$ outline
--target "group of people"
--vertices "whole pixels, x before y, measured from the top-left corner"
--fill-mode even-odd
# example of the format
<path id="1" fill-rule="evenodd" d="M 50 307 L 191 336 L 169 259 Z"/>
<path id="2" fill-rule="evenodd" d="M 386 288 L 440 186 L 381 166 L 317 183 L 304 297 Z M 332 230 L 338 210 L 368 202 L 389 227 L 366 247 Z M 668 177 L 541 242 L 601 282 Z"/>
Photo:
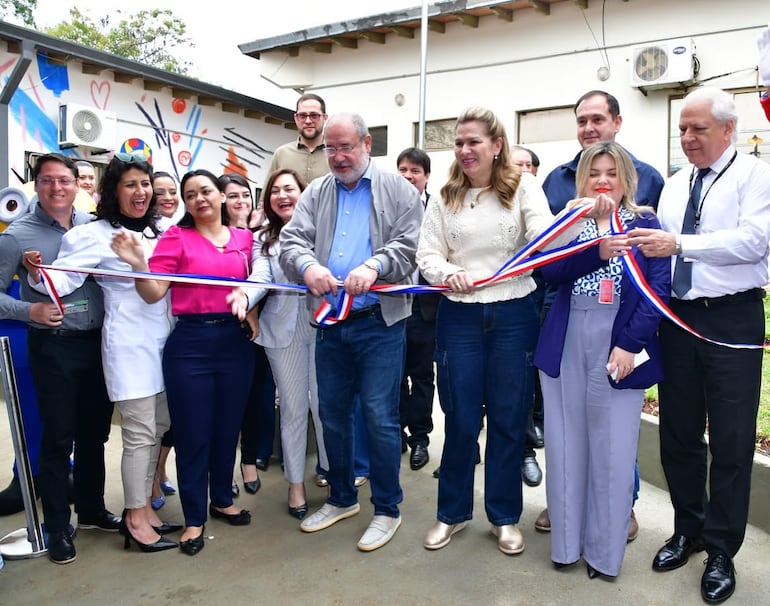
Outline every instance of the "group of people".
<path id="1" fill-rule="evenodd" d="M 33 174 L 39 199 L 35 209 L 0 235 L 0 278 L 21 275 L 22 293 L 16 315 L 29 321 L 30 362 L 43 420 L 39 478 L 51 560 L 62 564 L 76 559 L 66 495 L 69 450 L 75 444 L 75 500 L 79 526 L 115 530 L 147 552 L 178 548 L 189 556 L 201 552 L 208 515 L 234 525 L 249 524 L 252 515 L 234 504 L 233 469 L 253 390 L 258 346 L 262 347 L 277 388 L 289 511 L 303 532 L 317 532 L 358 514 L 361 477 L 370 480 L 373 518 L 356 546 L 367 553 L 388 544 L 401 524 L 400 454 L 411 448 L 410 467 L 417 470 L 427 464 L 434 374 L 445 423 L 436 519 L 423 538 L 426 550 L 443 549 L 473 517 L 474 475 L 482 416 L 486 416 L 484 507 L 499 551 L 512 556 L 526 549 L 519 523 L 523 508 L 522 475 L 537 374 L 544 407 L 547 507 L 535 527 L 551 532 L 551 560 L 560 571 L 584 560 L 589 578 L 619 575 L 627 542 L 639 531 L 633 510 L 639 478 L 635 463 L 644 389 L 659 383 L 661 455 L 675 513 L 674 533 L 651 563 L 658 573 L 676 569 L 698 550 L 709 552 L 700 592 L 707 602 L 721 602 L 735 591 L 734 559 L 745 533 L 764 334 L 763 307 L 770 234 L 770 167 L 735 151 L 738 115 L 729 93 L 705 86 L 685 96 L 679 121 L 681 147 L 691 164 L 666 181 L 614 141 L 622 122 L 617 100 L 606 91 L 589 91 L 575 103 L 579 155 L 550 173 L 542 188 L 531 173 L 537 156 L 516 159 L 500 118 L 483 107 L 468 107 L 456 120 L 453 165 L 439 194 L 427 195 L 430 157 L 411 147 L 398 157 L 398 174 L 381 170 L 371 160 L 372 138 L 360 114 L 327 114 L 321 97 L 303 94 L 297 105 L 298 139 L 277 150 L 264 187 L 263 216 L 253 212 L 248 180 L 198 169 L 186 173 L 178 186 L 186 210 L 179 222 L 164 195 L 176 181 L 156 172 L 142 155 L 114 154 L 100 185 L 95 220 L 72 208 L 79 170 L 70 159 L 53 153 L 38 159 Z M 543 266 L 540 286 L 529 272 L 486 284 L 489 277 L 564 216 L 579 210 L 584 217 L 546 239 L 537 252 L 573 244 L 580 250 Z M 162 522 L 152 504 L 162 437 L 172 426 L 184 526 Z M 105 509 L 103 449 L 114 404 L 122 416 L 124 512 L 117 517 Z M 318 450 L 317 482 L 330 488 L 321 509 L 309 513 L 305 485 L 308 418 L 314 419 Z M 200 274 L 255 281 L 255 287 L 226 287 L 169 280 L 173 274 Z M 38 269 L 42 264 L 160 274 L 116 278 Z M 441 285 L 444 294 L 385 294 L 373 286 Z M 249 493 L 259 489 L 255 459 L 241 456 L 241 471 Z M 694 333 L 661 318 L 660 305 L 667 305 Z M 317 322 L 311 314 L 324 303 L 332 320 Z M 365 476 L 357 466 L 362 441 L 366 446 Z M 304 289 L 267 289 L 269 283 L 300 284 Z M 706 491 L 708 449 L 713 458 Z M 182 530 L 178 544 L 165 535 Z"/>

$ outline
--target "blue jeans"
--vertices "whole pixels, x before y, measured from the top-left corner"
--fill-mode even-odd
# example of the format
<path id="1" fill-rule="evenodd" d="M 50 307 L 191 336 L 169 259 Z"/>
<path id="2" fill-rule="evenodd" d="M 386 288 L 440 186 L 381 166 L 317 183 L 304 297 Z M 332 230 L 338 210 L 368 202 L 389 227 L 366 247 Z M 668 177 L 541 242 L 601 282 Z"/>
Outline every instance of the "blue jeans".
<path id="1" fill-rule="evenodd" d="M 472 519 L 475 458 L 483 405 L 487 407 L 487 440 L 485 460 L 485 508 L 489 521 L 496 526 L 518 523 L 523 507 L 521 472 L 521 460 L 533 387 L 532 358 L 538 331 L 538 306 L 530 294 L 522 298 L 490 303 L 457 303 L 445 298 L 440 302 L 437 320 L 437 345 L 436 349 L 437 377 L 440 404 L 445 414 L 445 439 L 441 462 L 438 495 L 438 520 L 447 524 L 455 524 Z"/>
<path id="2" fill-rule="evenodd" d="M 356 396 L 355 408 L 354 431 L 354 475 L 357 477 L 369 477 L 369 453 L 368 438 L 363 413 L 361 408 L 360 399 Z M 328 472 L 320 467 L 320 464 L 316 464 L 316 473 L 326 476 Z"/>
<path id="3" fill-rule="evenodd" d="M 367 316 L 355 318 L 318 331 L 316 345 L 316 362 L 319 396 L 319 409 L 330 468 L 327 476 L 330 486 L 328 503 L 340 507 L 347 507 L 357 502 L 357 490 L 354 484 L 354 425 L 356 394 L 358 394 L 368 437 L 370 453 L 370 483 L 375 515 L 399 516 L 398 504 L 403 500 L 399 479 L 401 448 L 399 412 L 399 389 L 405 349 L 405 320 L 387 327 L 378 310 Z"/>

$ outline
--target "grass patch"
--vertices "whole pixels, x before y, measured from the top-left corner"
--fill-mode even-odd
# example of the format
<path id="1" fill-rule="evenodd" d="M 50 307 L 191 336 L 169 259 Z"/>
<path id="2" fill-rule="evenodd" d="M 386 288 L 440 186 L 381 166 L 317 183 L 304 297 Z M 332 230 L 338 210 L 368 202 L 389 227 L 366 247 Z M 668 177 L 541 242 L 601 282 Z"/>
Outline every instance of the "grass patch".
<path id="1" fill-rule="evenodd" d="M 757 451 L 770 456 L 770 349 L 765 349 L 764 354 L 762 373 L 762 382 L 759 407 L 757 419 Z M 644 412 L 658 416 L 658 390 L 657 385 L 646 390 L 645 395 Z M 770 295 L 764 299 L 765 325 L 765 343 L 770 345 Z"/>

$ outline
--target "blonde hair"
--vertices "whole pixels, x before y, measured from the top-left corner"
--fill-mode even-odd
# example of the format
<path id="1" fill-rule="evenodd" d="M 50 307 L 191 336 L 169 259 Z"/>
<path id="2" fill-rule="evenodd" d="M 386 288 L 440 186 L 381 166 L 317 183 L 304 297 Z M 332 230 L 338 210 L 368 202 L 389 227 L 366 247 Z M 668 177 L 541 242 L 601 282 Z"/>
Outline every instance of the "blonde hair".
<path id="1" fill-rule="evenodd" d="M 590 170 L 595 159 L 605 154 L 614 160 L 617 176 L 625 194 L 619 204 L 637 216 L 655 212 L 652 207 L 637 205 L 635 199 L 638 182 L 638 176 L 631 157 L 623 147 L 613 141 L 600 141 L 586 148 L 581 154 L 576 173 L 576 190 L 579 196 L 584 195 L 587 182 L 590 176 Z"/>
<path id="2" fill-rule="evenodd" d="M 493 161 L 490 185 L 486 189 L 495 193 L 503 206 L 508 209 L 513 208 L 513 201 L 520 181 L 521 171 L 511 161 L 510 148 L 504 126 L 497 116 L 490 110 L 480 107 L 470 107 L 463 111 L 457 120 L 455 129 L 464 123 L 476 121 L 484 125 L 485 133 L 492 141 L 502 140 L 501 148 L 497 158 Z M 450 210 L 457 210 L 461 207 L 466 194 L 471 187 L 470 179 L 464 174 L 460 165 L 455 158 L 450 168 L 448 181 L 440 190 L 442 200 Z"/>

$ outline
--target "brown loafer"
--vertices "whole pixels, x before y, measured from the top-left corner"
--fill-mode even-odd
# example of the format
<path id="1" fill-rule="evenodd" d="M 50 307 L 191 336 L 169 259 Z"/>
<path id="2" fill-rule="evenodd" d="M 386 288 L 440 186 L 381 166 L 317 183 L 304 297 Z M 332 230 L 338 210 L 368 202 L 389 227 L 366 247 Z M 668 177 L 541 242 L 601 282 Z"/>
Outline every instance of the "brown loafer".
<path id="1" fill-rule="evenodd" d="M 543 532 L 551 532 L 551 523 L 547 507 L 537 517 L 534 525 L 536 530 Z"/>

